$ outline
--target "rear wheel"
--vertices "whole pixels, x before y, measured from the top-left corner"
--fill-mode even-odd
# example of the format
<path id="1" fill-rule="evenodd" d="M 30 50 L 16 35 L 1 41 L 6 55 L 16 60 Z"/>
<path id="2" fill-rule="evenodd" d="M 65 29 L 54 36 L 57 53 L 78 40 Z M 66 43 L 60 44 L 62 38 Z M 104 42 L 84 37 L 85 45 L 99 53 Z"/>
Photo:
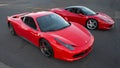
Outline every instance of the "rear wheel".
<path id="1" fill-rule="evenodd" d="M 13 25 L 9 23 L 8 26 L 10 32 L 14 37 L 16 34 L 16 33 L 13 26 L 11 26 Z"/>
<path id="2" fill-rule="evenodd" d="M 98 26 L 98 22 L 94 19 L 89 19 L 88 21 L 87 19 L 86 26 L 88 29 L 93 30 L 97 28 Z"/>
<path id="3" fill-rule="evenodd" d="M 47 57 L 52 57 L 53 55 L 53 50 L 50 44 L 47 40 L 43 39 L 41 40 L 40 41 L 40 49 L 42 54 Z"/>

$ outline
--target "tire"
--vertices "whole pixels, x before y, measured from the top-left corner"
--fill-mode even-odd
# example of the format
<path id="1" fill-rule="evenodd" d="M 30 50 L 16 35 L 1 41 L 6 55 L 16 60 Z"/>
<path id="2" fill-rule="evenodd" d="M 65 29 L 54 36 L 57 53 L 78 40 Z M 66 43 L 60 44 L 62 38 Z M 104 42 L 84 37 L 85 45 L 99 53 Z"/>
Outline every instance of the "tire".
<path id="1" fill-rule="evenodd" d="M 8 26 L 10 33 L 14 36 L 16 36 L 16 33 L 13 26 L 11 26 L 13 25 L 9 23 Z"/>
<path id="2" fill-rule="evenodd" d="M 86 28 L 92 30 L 96 29 L 98 27 L 98 23 L 97 20 L 93 19 L 88 19 L 86 23 Z"/>
<path id="3" fill-rule="evenodd" d="M 40 50 L 43 55 L 47 57 L 53 57 L 53 50 L 50 44 L 47 40 L 43 39 L 41 40 L 40 41 Z"/>

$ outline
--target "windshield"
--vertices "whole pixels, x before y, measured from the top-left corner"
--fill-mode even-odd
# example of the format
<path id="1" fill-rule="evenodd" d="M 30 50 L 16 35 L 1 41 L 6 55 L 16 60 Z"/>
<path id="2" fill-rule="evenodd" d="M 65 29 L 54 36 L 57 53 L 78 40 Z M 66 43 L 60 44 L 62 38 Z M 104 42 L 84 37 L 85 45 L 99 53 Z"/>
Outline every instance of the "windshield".
<path id="1" fill-rule="evenodd" d="M 84 13 L 86 15 L 96 15 L 96 13 L 90 9 L 86 7 L 81 7 L 81 9 Z"/>
<path id="2" fill-rule="evenodd" d="M 46 32 L 58 30 L 63 29 L 71 25 L 69 24 L 71 23 L 69 23 L 63 19 L 63 18 L 56 14 L 49 14 L 51 15 L 41 16 L 43 17 L 38 17 L 37 20 L 39 26 L 41 30 L 41 31 Z"/>

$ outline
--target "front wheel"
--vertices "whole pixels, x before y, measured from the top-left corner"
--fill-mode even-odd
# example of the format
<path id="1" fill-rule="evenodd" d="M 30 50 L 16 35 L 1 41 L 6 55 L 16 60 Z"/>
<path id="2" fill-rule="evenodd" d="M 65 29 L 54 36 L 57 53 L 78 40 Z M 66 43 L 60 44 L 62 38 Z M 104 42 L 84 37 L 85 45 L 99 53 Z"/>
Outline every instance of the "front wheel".
<path id="1" fill-rule="evenodd" d="M 98 23 L 97 20 L 93 19 L 89 19 L 88 21 L 87 19 L 86 26 L 87 28 L 91 30 L 93 30 L 97 28 L 98 27 Z"/>
<path id="2" fill-rule="evenodd" d="M 47 40 L 43 39 L 41 40 L 40 41 L 40 49 L 42 54 L 47 57 L 52 57 L 53 55 L 53 50 L 50 44 Z"/>

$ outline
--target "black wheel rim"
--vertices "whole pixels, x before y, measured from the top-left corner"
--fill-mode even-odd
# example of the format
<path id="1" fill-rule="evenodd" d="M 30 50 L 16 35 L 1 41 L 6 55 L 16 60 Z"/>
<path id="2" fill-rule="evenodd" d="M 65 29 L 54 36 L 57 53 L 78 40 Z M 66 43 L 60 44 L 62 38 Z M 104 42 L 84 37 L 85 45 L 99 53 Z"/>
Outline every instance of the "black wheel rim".
<path id="1" fill-rule="evenodd" d="M 15 34 L 14 29 L 11 24 L 9 27 L 10 34 L 11 33 L 13 36 Z"/>
<path id="2" fill-rule="evenodd" d="M 43 55 L 48 57 L 52 55 L 52 53 L 51 53 L 49 48 L 46 46 L 49 45 L 47 42 L 42 41 L 41 44 L 40 49 Z"/>

